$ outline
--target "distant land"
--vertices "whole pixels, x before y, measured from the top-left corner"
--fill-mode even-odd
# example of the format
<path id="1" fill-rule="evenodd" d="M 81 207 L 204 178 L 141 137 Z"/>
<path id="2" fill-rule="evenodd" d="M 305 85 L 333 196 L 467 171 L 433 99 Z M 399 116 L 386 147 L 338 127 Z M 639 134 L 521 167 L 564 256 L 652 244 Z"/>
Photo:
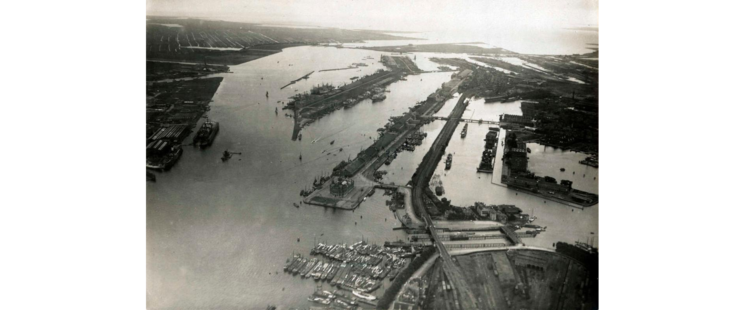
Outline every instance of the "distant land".
<path id="1" fill-rule="evenodd" d="M 597 27 L 572 27 L 570 28 L 566 28 L 564 29 L 573 30 L 588 31 L 592 31 L 599 32 L 599 28 Z"/>
<path id="2" fill-rule="evenodd" d="M 482 54 L 515 54 L 517 53 L 501 48 L 486 48 L 467 44 L 485 44 L 481 42 L 471 42 L 469 43 L 455 43 L 433 44 L 410 45 L 375 47 L 365 47 L 365 49 L 387 52 L 399 52 L 403 53 L 418 52 L 449 53 L 459 53 Z"/>
<path id="3" fill-rule="evenodd" d="M 148 16 L 146 30 L 147 60 L 159 60 L 234 65 L 249 61 L 279 52 L 286 47 L 327 43 L 342 43 L 361 42 L 367 40 L 419 40 L 414 38 L 391 35 L 376 31 L 364 30 L 349 30 L 334 28 L 297 28 L 263 25 L 256 23 L 246 23 L 186 18 Z"/>

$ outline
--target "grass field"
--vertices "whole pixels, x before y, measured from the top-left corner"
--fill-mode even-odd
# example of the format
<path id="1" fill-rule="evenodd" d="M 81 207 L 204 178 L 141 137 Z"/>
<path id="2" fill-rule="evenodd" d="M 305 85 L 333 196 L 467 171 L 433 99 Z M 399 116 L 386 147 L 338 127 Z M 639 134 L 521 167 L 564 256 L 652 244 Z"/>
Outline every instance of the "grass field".
<path id="1" fill-rule="evenodd" d="M 285 47 L 323 43 L 354 42 L 365 40 L 384 40 L 407 39 L 372 31 L 358 31 L 324 28 L 305 29 L 261 26 L 257 24 L 207 20 L 158 17 L 149 16 L 147 20 L 146 35 L 146 51 L 148 59 L 171 60 L 199 62 L 233 65 L 242 63 L 266 56 L 280 51 Z"/>

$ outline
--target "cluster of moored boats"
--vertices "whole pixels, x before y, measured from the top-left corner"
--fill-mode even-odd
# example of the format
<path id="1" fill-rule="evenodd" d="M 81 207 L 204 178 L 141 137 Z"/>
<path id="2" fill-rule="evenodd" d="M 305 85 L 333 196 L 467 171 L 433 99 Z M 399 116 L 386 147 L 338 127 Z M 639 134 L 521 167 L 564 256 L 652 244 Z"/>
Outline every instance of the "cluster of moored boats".
<path id="1" fill-rule="evenodd" d="M 342 102 L 344 108 L 349 108 L 364 100 L 369 98 L 374 102 L 381 101 L 386 99 L 385 88 L 381 87 L 376 87 L 371 90 L 367 91 L 360 95 L 356 97 L 347 99 Z"/>
<path id="2" fill-rule="evenodd" d="M 394 151 L 388 151 L 387 158 L 385 162 L 386 165 L 390 165 L 395 158 L 396 158 L 398 153 L 404 151 L 414 151 L 416 146 L 421 145 L 423 140 L 427 135 L 427 133 L 420 131 L 411 133 L 407 136 L 405 141 Z"/>
<path id="3" fill-rule="evenodd" d="M 318 281 L 329 281 L 333 286 L 352 291 L 356 297 L 374 300 L 374 296 L 367 294 L 381 287 L 382 280 L 388 277 L 393 280 L 406 265 L 406 257 L 412 256 L 414 249 L 384 247 L 360 241 L 350 246 L 343 244 L 328 245 L 320 243 L 310 252 L 311 256 L 322 256 L 320 257 L 304 257 L 298 253 L 287 259 L 284 271 L 295 275 L 299 275 L 303 278 L 312 278 Z"/>
<path id="4" fill-rule="evenodd" d="M 318 289 L 313 294 L 308 297 L 308 301 L 314 302 L 328 306 L 331 306 L 326 308 L 337 309 L 361 309 L 358 307 L 360 302 L 375 306 L 377 305 L 376 297 L 365 293 L 354 291 L 351 296 L 337 290 L 330 291 L 326 290 L 322 290 Z"/>

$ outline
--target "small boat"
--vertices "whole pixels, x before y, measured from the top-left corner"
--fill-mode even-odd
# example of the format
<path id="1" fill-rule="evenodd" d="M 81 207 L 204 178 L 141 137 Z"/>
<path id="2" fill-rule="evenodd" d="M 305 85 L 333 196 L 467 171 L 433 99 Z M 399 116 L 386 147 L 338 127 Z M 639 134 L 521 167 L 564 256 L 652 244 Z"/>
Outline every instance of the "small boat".
<path id="1" fill-rule="evenodd" d="M 266 91 L 266 96 L 268 99 L 269 96 L 268 91 Z"/>
<path id="2" fill-rule="evenodd" d="M 293 203 L 293 205 L 297 208 L 301 207 L 296 203 Z"/>
<path id="3" fill-rule="evenodd" d="M 324 305 L 328 305 L 332 302 L 330 300 L 317 297 L 309 297 L 308 300 L 310 301 L 319 303 Z"/>
<path id="4" fill-rule="evenodd" d="M 565 168 L 560 168 L 560 171 L 563 172 L 565 171 Z"/>
<path id="5" fill-rule="evenodd" d="M 148 171 L 147 172 L 147 181 L 156 182 L 156 176 L 152 173 Z"/>
<path id="6" fill-rule="evenodd" d="M 372 295 L 356 290 L 354 290 L 353 293 L 355 296 L 371 301 L 376 299 L 376 297 Z"/>
<path id="7" fill-rule="evenodd" d="M 226 149 L 223 153 L 222 160 L 224 162 L 231 158 L 235 154 L 241 155 L 243 153 L 239 152 L 230 152 L 227 150 Z"/>
<path id="8" fill-rule="evenodd" d="M 332 140 L 330 143 L 330 145 L 333 145 L 335 142 L 335 140 Z"/>
<path id="9" fill-rule="evenodd" d="M 300 161 L 302 161 L 302 155 L 300 155 L 299 158 Z"/>

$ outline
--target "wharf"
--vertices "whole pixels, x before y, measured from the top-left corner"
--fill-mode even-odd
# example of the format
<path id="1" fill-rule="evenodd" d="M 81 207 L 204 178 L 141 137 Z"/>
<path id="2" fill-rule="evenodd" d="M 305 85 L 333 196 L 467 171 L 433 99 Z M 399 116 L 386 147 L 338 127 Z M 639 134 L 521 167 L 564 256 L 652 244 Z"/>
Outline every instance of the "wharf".
<path id="1" fill-rule="evenodd" d="M 385 189 L 397 189 L 401 186 L 385 185 L 373 181 L 373 173 L 383 165 L 387 158 L 386 154 L 390 151 L 395 149 L 405 142 L 407 137 L 419 129 L 418 126 L 397 133 L 397 136 L 390 142 L 384 146 L 372 157 L 364 162 L 362 168 L 356 171 L 351 177 L 354 181 L 355 187 L 351 192 L 341 197 L 337 196 L 331 194 L 330 187 L 331 182 L 326 182 L 321 189 L 315 191 L 302 200 L 305 204 L 345 210 L 355 210 L 367 196 L 371 192 L 377 187 Z M 424 103 L 425 104 L 421 107 L 423 116 L 430 116 L 440 107 L 444 104 L 447 98 L 443 98 L 441 101 Z M 297 132 L 299 132 L 298 121 L 296 116 L 296 129 L 293 134 L 293 139 L 297 138 Z M 385 75 L 376 79 L 371 83 L 380 82 L 389 76 Z M 294 109 L 297 116 L 299 114 L 298 109 Z"/>
<path id="2" fill-rule="evenodd" d="M 470 119 L 463 118 L 459 119 L 460 122 L 484 124 L 497 125 L 501 123 L 497 121 L 478 119 L 479 120 L 474 119 Z M 443 120 L 447 121 L 449 118 L 447 117 L 437 116 L 433 116 L 428 118 L 438 120 Z"/>
<path id="3" fill-rule="evenodd" d="M 572 207 L 582 209 L 596 205 L 599 201 L 598 195 L 575 189 L 569 189 L 568 192 L 560 192 L 551 190 L 541 189 L 539 183 L 544 181 L 540 178 L 530 179 L 519 175 L 513 176 L 508 165 L 503 160 L 502 168 L 501 183 L 511 189 L 536 196 Z M 503 152 L 506 152 L 507 148 L 505 146 Z M 504 137 L 506 142 L 507 135 Z"/>

